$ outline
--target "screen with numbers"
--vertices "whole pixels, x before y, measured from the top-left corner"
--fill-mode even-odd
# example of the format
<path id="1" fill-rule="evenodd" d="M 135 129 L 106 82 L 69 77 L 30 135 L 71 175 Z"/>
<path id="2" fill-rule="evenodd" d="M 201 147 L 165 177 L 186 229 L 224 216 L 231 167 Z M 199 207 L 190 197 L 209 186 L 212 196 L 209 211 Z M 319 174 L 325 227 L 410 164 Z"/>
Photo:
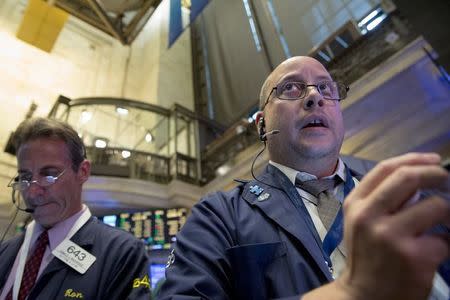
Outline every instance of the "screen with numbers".
<path id="1" fill-rule="evenodd" d="M 131 213 L 122 213 L 118 215 L 110 215 L 99 217 L 98 218 L 108 225 L 121 228 L 131 233 L 138 239 L 142 239 L 149 249 L 169 249 L 171 244 L 175 241 L 176 235 L 184 224 L 186 220 L 187 212 L 187 208 L 172 208 L 170 209 L 157 209 L 148 211 Z"/>

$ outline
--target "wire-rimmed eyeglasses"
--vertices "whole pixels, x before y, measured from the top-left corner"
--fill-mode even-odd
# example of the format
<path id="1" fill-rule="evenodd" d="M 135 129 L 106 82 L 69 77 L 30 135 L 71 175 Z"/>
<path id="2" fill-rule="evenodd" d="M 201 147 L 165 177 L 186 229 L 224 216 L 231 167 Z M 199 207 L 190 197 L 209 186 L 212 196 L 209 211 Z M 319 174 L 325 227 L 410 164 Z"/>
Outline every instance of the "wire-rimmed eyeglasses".
<path id="1" fill-rule="evenodd" d="M 25 178 L 20 178 L 25 176 L 20 175 L 18 175 L 12 178 L 7 186 L 13 188 L 13 190 L 19 191 L 23 191 L 27 189 L 34 183 L 40 186 L 41 187 L 48 187 L 56 183 L 59 178 L 65 173 L 66 169 L 62 170 L 57 176 L 47 175 L 43 176 L 39 175 L 39 178 L 31 181 Z"/>
<path id="2" fill-rule="evenodd" d="M 269 101 L 272 94 L 275 90 L 276 97 L 282 100 L 296 100 L 304 98 L 308 92 L 308 87 L 315 87 L 320 94 L 321 94 L 323 98 L 329 100 L 340 101 L 346 98 L 349 87 L 342 83 L 333 81 L 322 81 L 316 84 L 307 84 L 303 82 L 298 82 L 286 81 L 288 82 L 283 82 L 272 88 L 262 108 L 263 109 Z"/>

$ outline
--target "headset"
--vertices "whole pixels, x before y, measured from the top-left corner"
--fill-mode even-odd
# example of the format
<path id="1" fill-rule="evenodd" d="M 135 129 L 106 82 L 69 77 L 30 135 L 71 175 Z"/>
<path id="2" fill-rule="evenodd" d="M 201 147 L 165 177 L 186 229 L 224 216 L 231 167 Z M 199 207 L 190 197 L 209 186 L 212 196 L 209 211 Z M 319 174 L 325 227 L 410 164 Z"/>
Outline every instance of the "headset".
<path id="1" fill-rule="evenodd" d="M 278 134 L 280 131 L 276 129 L 268 132 L 265 131 L 265 122 L 264 117 L 260 117 L 260 119 L 258 123 L 258 132 L 260 141 L 265 142 L 267 141 L 267 136 L 275 134 Z"/>
<path id="2" fill-rule="evenodd" d="M 254 179 L 259 182 L 269 186 L 276 189 L 281 190 L 283 190 L 278 187 L 274 186 L 259 179 L 255 176 L 254 171 L 254 165 L 257 159 L 265 150 L 267 145 L 266 140 L 267 142 L 267 137 L 270 135 L 278 134 L 280 131 L 276 129 L 268 132 L 265 131 L 265 122 L 264 117 L 261 116 L 257 125 L 258 127 L 258 133 L 260 141 L 263 142 L 263 148 L 255 157 L 252 162 L 251 169 L 251 174 Z"/>
<path id="3" fill-rule="evenodd" d="M 264 141 L 263 142 L 267 140 L 267 138 L 265 130 L 265 122 L 264 117 L 260 117 L 260 119 L 258 125 L 258 132 L 260 141 Z"/>
<path id="4" fill-rule="evenodd" d="M 8 225 L 6 229 L 3 233 L 0 239 L 0 246 L 3 242 L 5 237 L 17 216 L 18 212 L 21 211 L 32 214 L 34 211 L 34 209 L 26 207 L 27 208 L 21 208 L 20 205 L 20 194 L 17 198 L 16 195 L 16 190 L 13 189 L 12 192 L 11 196 L 13 205 L 16 207 L 16 210 L 12 219 Z M 15 180 L 19 179 L 17 178 L 13 179 Z"/>

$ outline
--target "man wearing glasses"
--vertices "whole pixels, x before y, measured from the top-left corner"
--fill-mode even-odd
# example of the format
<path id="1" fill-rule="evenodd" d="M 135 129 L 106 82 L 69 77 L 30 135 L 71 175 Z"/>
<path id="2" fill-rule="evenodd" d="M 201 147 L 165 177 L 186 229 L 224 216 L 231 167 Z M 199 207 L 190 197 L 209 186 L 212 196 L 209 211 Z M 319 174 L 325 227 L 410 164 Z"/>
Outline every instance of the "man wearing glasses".
<path id="1" fill-rule="evenodd" d="M 90 175 L 90 162 L 86 159 L 84 146 L 76 131 L 66 124 L 56 120 L 40 118 L 26 120 L 20 124 L 15 134 L 18 165 L 18 174 L 11 181 L 9 185 L 13 190 L 13 194 L 20 193 L 26 205 L 26 211 L 31 213 L 34 220 L 28 225 L 25 233 L 6 242 L 0 246 L 0 299 L 61 299 L 72 298 L 95 299 L 149 299 L 149 290 L 147 272 L 148 264 L 144 245 L 130 234 L 105 225 L 92 216 L 88 208 L 81 201 L 82 187 Z"/>
<path id="2" fill-rule="evenodd" d="M 448 289 L 442 276 L 434 275 L 439 265 L 450 257 L 450 246 L 447 235 L 424 235 L 433 225 L 450 222 L 450 206 L 443 198 L 435 197 L 410 205 L 404 206 L 418 189 L 441 187 L 450 175 L 439 165 L 441 159 L 438 155 L 413 153 L 386 160 L 377 166 L 362 179 L 344 164 L 338 155 L 345 135 L 340 101 L 346 97 L 348 89 L 345 85 L 333 81 L 326 69 L 315 59 L 307 57 L 293 57 L 280 64 L 268 77 L 262 87 L 260 95 L 260 110 L 256 121 L 260 138 L 267 146 L 270 161 L 264 172 L 249 182 L 244 182 L 230 192 L 219 192 L 205 197 L 192 209 L 192 213 L 179 234 L 169 259 L 166 274 L 167 278 L 161 289 L 160 299 L 300 299 L 426 299 L 430 293 L 434 277 L 437 296 L 448 299 Z"/>

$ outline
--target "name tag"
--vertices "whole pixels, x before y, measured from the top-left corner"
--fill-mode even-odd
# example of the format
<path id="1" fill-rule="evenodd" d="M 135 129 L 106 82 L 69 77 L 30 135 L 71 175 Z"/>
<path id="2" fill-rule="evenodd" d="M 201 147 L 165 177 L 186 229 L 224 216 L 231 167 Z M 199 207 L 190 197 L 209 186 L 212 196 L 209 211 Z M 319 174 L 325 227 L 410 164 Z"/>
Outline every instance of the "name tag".
<path id="1" fill-rule="evenodd" d="M 53 255 L 74 269 L 81 274 L 84 274 L 90 267 L 97 258 L 76 244 L 71 241 L 66 239 L 57 246 L 52 252 Z"/>

